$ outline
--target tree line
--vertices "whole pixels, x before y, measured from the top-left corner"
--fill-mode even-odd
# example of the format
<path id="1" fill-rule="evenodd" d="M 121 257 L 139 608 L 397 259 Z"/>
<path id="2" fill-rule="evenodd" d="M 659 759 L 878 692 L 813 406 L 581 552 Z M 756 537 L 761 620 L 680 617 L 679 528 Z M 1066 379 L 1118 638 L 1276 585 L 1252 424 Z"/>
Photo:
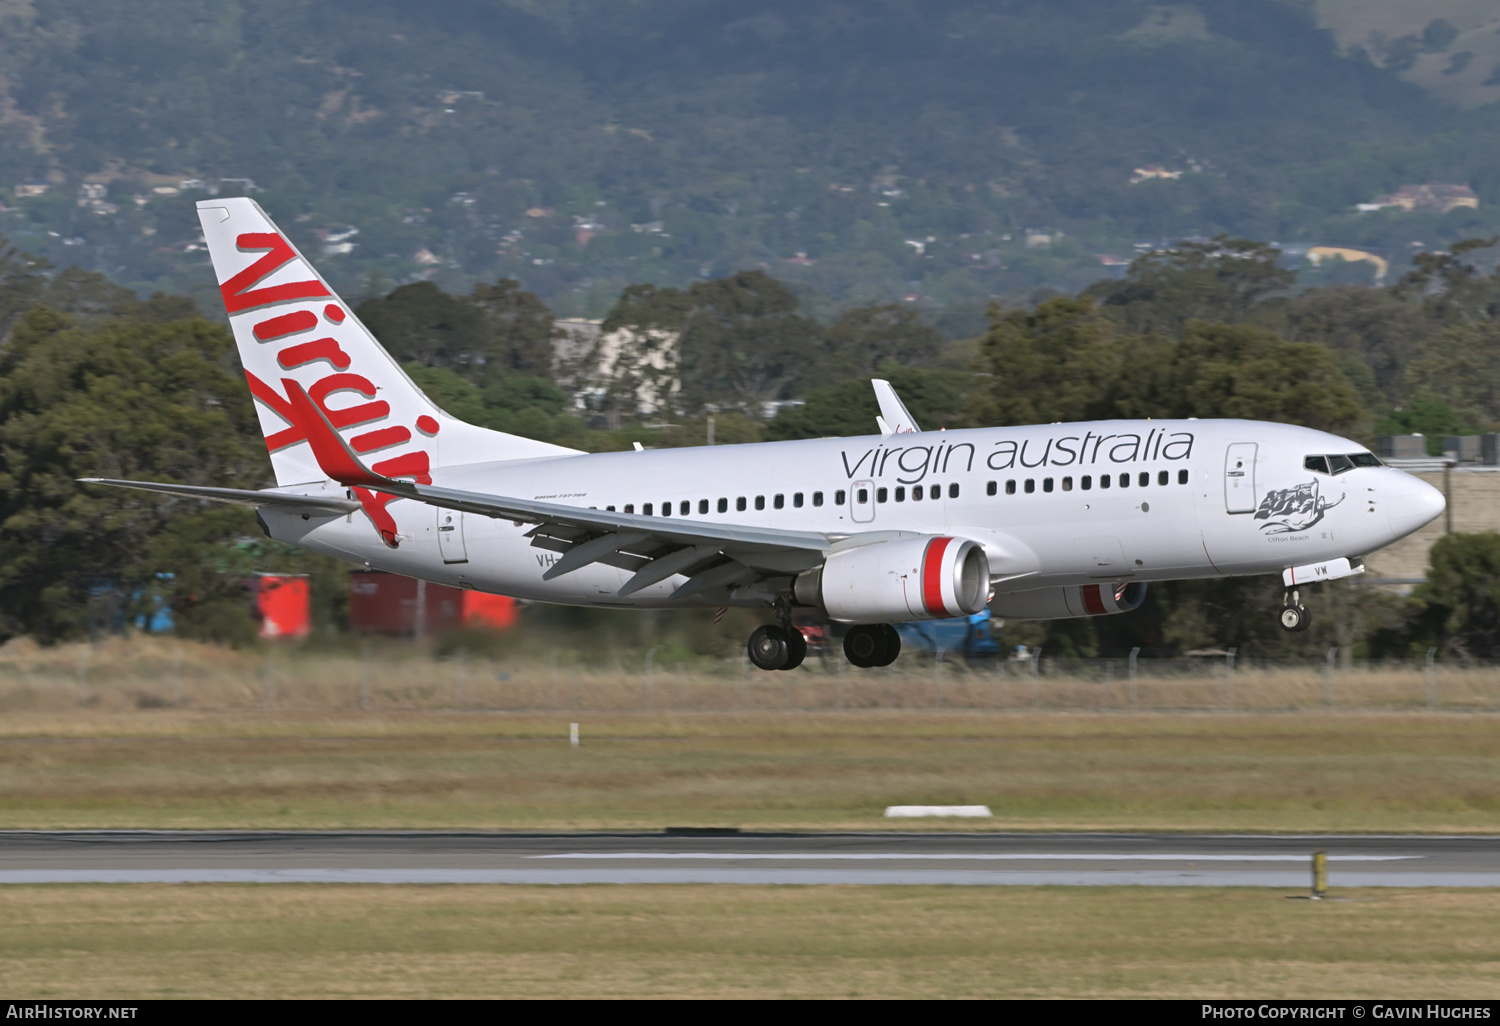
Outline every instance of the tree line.
<path id="1" fill-rule="evenodd" d="M 1116 417 L 1234 416 L 1305 424 L 1368 440 L 1374 432 L 1493 429 L 1500 417 L 1500 277 L 1482 264 L 1496 240 L 1474 240 L 1419 259 L 1413 271 L 1389 289 L 1335 286 L 1303 290 L 1269 245 L 1221 237 L 1142 256 L 1124 277 L 1020 307 L 991 306 L 988 330 L 976 338 L 948 340 L 908 304 L 855 307 L 826 322 L 810 316 L 796 292 L 760 270 L 677 287 L 627 286 L 598 329 L 615 335 L 632 359 L 672 339 L 667 373 L 677 383 L 667 402 L 642 412 L 635 377 L 621 371 L 577 401 L 580 368 L 555 360 L 556 318 L 538 297 L 507 278 L 455 296 L 424 280 L 372 296 L 357 306 L 359 315 L 437 403 L 467 421 L 593 451 L 703 443 L 709 415 L 720 443 L 873 432 L 872 373 L 890 377 L 923 427 L 960 427 Z M 6 243 L 0 253 L 0 633 L 55 640 L 122 626 L 143 601 L 168 601 L 182 633 L 238 643 L 254 634 L 238 582 L 254 569 L 311 572 L 320 622 L 340 623 L 346 572 L 333 562 L 260 540 L 247 510 L 77 486 L 79 476 L 132 477 L 250 487 L 270 484 L 268 461 L 229 333 L 183 298 L 158 294 L 146 300 L 92 272 L 54 269 Z M 1482 658 L 1495 654 L 1495 611 L 1483 575 L 1500 562 L 1500 538 L 1480 535 L 1441 542 L 1428 583 L 1409 599 L 1344 582 L 1326 588 L 1312 632 L 1283 636 L 1270 622 L 1280 582 L 1255 579 L 1153 585 L 1145 608 L 1127 617 L 1007 626 L 1008 639 L 1082 656 L 1144 648 L 1165 654 L 1216 645 L 1280 656 L 1335 645 L 1376 656 L 1406 654 L 1434 644 Z M 768 418 L 765 403 L 801 401 Z"/>

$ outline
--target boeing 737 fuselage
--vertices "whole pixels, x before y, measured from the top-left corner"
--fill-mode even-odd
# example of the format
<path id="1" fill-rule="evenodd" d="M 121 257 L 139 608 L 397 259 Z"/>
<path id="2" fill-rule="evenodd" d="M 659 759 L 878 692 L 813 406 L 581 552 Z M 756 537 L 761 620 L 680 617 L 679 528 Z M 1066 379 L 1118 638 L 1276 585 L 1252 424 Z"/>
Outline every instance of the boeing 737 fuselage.
<path id="1" fill-rule="evenodd" d="M 765 670 L 794 668 L 807 649 L 790 618 L 794 607 L 813 607 L 848 625 L 845 653 L 856 666 L 886 665 L 900 649 L 892 623 L 975 613 L 987 604 L 999 617 L 1049 619 L 1128 612 L 1144 601 L 1146 582 L 1281 572 L 1287 592 L 1279 620 L 1290 631 L 1308 626 L 1297 586 L 1363 572 L 1362 557 L 1418 529 L 1443 512 L 1442 494 L 1337 435 L 1289 425 L 1242 420 L 1124 421 L 921 432 L 887 383 L 875 381 L 881 433 L 863 437 L 589 454 L 465 424 L 434 407 L 252 200 L 237 198 L 199 202 L 200 216 L 278 484 L 261 492 L 188 485 L 100 481 L 172 494 L 253 504 L 268 536 L 356 563 L 440 583 L 547 602 L 616 607 L 744 606 L 764 609 L 774 621 L 751 635 L 749 657 Z"/>

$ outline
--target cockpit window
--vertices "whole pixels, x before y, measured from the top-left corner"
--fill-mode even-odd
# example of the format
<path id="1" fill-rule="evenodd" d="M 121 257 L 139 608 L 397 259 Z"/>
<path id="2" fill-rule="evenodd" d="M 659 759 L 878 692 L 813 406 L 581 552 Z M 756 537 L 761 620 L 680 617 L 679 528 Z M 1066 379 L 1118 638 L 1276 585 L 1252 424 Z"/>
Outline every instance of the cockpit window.
<path id="1" fill-rule="evenodd" d="M 1304 468 L 1318 473 L 1337 475 L 1358 467 L 1377 467 L 1383 465 L 1378 458 L 1368 452 L 1349 454 L 1312 455 L 1304 457 Z"/>

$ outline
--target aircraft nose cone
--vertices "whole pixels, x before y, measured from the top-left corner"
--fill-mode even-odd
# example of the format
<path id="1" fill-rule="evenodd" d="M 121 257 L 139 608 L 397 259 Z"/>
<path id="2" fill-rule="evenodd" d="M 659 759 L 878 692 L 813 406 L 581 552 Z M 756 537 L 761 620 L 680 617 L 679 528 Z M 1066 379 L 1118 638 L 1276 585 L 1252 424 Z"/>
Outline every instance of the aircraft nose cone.
<path id="1" fill-rule="evenodd" d="M 1385 503 L 1394 536 L 1398 538 L 1409 534 L 1431 522 L 1444 512 L 1446 503 L 1442 492 L 1412 476 L 1402 473 L 1392 485 Z"/>

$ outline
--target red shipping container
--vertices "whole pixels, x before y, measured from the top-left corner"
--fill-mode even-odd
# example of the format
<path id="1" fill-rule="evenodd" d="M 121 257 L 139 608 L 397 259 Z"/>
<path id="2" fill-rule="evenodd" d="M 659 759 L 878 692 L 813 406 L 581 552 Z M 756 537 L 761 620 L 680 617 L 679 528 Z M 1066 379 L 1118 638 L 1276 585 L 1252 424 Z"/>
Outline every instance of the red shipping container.
<path id="1" fill-rule="evenodd" d="M 516 605 L 514 599 L 422 581 L 402 575 L 372 570 L 359 570 L 350 574 L 350 628 L 357 632 L 414 636 L 462 627 L 506 628 L 515 623 Z"/>
<path id="2" fill-rule="evenodd" d="M 310 587 L 306 575 L 286 575 L 258 574 L 254 583 L 256 616 L 259 622 L 259 635 L 263 638 L 302 638 L 310 634 Z"/>
<path id="3" fill-rule="evenodd" d="M 515 599 L 508 596 L 496 595 L 474 591 L 465 591 L 463 595 L 463 625 L 472 628 L 507 629 L 515 625 L 518 617 L 518 606 Z"/>

